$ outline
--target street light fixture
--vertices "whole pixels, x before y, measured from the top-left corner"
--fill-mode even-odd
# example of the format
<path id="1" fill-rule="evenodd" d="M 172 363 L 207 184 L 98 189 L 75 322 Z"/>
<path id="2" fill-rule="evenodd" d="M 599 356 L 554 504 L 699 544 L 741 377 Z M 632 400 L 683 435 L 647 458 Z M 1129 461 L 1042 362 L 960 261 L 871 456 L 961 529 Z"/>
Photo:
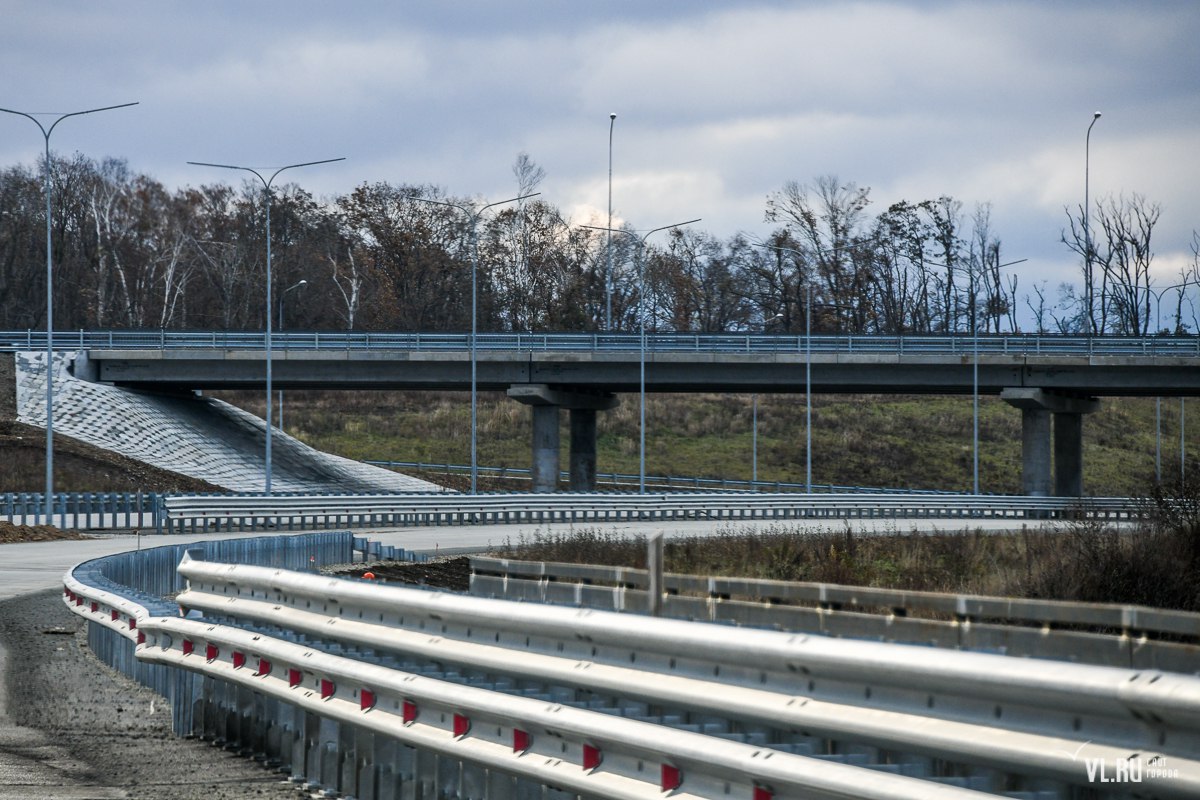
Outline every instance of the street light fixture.
<path id="1" fill-rule="evenodd" d="M 1182 283 L 1164 287 L 1157 291 L 1148 288 L 1148 293 L 1156 298 L 1156 333 L 1161 330 L 1161 299 L 1166 292 L 1174 289 L 1185 290 L 1190 286 L 1200 285 L 1200 282 L 1186 281 Z M 1156 482 L 1160 484 L 1162 480 L 1161 461 L 1161 396 L 1157 396 L 1156 401 L 1156 452 L 1155 456 Z M 1180 396 L 1180 479 L 1182 484 L 1185 463 L 1184 419 L 1185 411 L 1185 398 Z M 1176 325 L 1178 330 L 1180 321 L 1177 319 Z"/>
<path id="2" fill-rule="evenodd" d="M 450 207 L 458 210 L 467 215 L 470 224 L 472 271 L 471 286 L 470 387 L 471 396 L 470 471 L 471 478 L 470 491 L 472 495 L 477 494 L 478 488 L 477 440 L 477 302 L 478 244 L 478 223 L 485 211 L 492 207 L 520 201 L 540 195 L 540 191 L 504 200 L 486 204 L 474 212 L 461 204 L 413 196 L 412 200 Z"/>
<path id="3" fill-rule="evenodd" d="M 611 332 L 612 328 L 613 261 L 612 252 L 612 197 L 613 153 L 613 129 L 615 125 L 616 113 L 610 113 L 608 189 L 607 255 L 606 288 L 605 329 Z"/>
<path id="4" fill-rule="evenodd" d="M 46 525 L 52 524 L 53 505 L 53 294 L 52 249 L 51 178 L 50 137 L 55 127 L 66 118 L 133 106 L 139 103 L 133 102 L 58 115 L 48 128 L 36 117 L 46 115 L 38 112 L 26 112 L 3 108 L 0 111 L 25 117 L 36 124 L 44 137 L 44 190 L 46 205 L 46 379 L 46 463 L 44 509 Z"/>
<path id="5" fill-rule="evenodd" d="M 255 175 L 263 185 L 266 220 L 266 290 L 265 317 L 266 404 L 265 475 L 264 492 L 269 495 L 272 491 L 272 292 L 272 262 L 270 213 L 272 196 L 271 187 L 276 177 L 284 171 L 297 168 L 344 161 L 344 157 L 292 164 L 275 169 L 269 178 L 265 178 L 257 169 L 245 166 L 189 161 L 190 165 L 203 166 L 244 171 Z"/>
<path id="6" fill-rule="evenodd" d="M 651 229 L 638 238 L 637 232 L 623 229 L 603 228 L 585 225 L 580 227 L 619 233 L 629 236 L 634 239 L 637 247 L 636 255 L 638 267 L 639 292 L 638 307 L 640 345 L 639 350 L 639 494 L 645 494 L 645 407 L 645 364 L 646 342 L 644 303 L 645 295 L 644 270 L 644 250 L 646 241 L 650 235 L 659 231 L 681 227 L 700 221 L 700 217 L 688 221 L 676 223 Z"/>
<path id="7" fill-rule="evenodd" d="M 1092 128 L 1101 115 L 1101 111 L 1096 111 L 1088 127 L 1085 142 L 1085 193 L 1084 216 L 1085 251 L 1085 277 L 1087 282 L 1086 293 L 1086 311 L 1088 331 L 1088 335 L 1096 335 L 1093 310 L 1092 245 L 1090 233 L 1089 217 L 1090 211 L 1089 183 L 1090 177 L 1090 135 Z"/>
<path id="8" fill-rule="evenodd" d="M 757 435 L 758 402 L 757 401 L 758 395 L 757 392 L 752 394 L 752 484 L 756 484 L 758 480 Z M 763 326 L 764 334 L 771 323 L 784 318 L 783 313 L 778 313 L 764 321 Z"/>
<path id="9" fill-rule="evenodd" d="M 302 279 L 286 289 L 280 294 L 279 307 L 279 315 L 278 330 L 282 333 L 284 326 L 284 306 L 286 295 L 293 290 L 304 287 L 308 283 L 306 279 Z M 284 432 L 283 411 L 283 389 L 278 390 L 278 426 L 281 433 Z"/>

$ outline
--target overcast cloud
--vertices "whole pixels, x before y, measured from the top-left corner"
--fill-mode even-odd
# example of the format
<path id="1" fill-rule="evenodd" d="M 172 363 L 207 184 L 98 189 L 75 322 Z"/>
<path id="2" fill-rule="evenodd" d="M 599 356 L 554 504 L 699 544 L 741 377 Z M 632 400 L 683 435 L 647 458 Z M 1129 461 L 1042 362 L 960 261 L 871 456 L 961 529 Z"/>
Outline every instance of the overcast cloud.
<path id="1" fill-rule="evenodd" d="M 1076 279 L 1073 258 L 1059 240 L 1067 206 L 1083 202 L 1085 134 L 1095 109 L 1103 112 L 1091 139 L 1091 197 L 1140 192 L 1164 207 L 1154 246 L 1159 284 L 1172 283 L 1200 223 L 1200 48 L 1200 5 L 1194 2 L 579 2 L 215 2 L 193 3 L 0 0 L 0 106 L 30 111 L 70 111 L 134 100 L 141 106 L 63 122 L 51 143 L 57 152 L 116 157 L 172 186 L 229 180 L 230 174 L 185 165 L 189 159 L 266 166 L 345 156 L 347 162 L 292 172 L 293 179 L 317 195 L 346 192 L 363 182 L 434 183 L 454 194 L 500 199 L 514 194 L 513 160 L 523 150 L 547 171 L 542 194 L 582 223 L 602 217 L 607 202 L 608 114 L 616 111 L 613 202 L 618 216 L 642 230 L 697 216 L 712 235 L 765 234 L 764 198 L 789 180 L 807 181 L 828 173 L 870 188 L 877 213 L 895 201 L 953 195 L 969 214 L 976 203 L 989 202 L 1005 260 L 1030 259 L 1018 268 L 1025 279 Z M 41 138 L 29 121 L 0 114 L 0 164 L 33 163 L 41 150 Z"/>

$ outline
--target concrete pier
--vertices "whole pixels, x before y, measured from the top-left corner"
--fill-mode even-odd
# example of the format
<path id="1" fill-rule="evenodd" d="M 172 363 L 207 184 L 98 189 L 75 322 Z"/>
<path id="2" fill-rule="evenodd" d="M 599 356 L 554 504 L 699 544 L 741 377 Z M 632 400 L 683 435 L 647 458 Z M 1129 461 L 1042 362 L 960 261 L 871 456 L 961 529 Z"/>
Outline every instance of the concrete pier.
<path id="1" fill-rule="evenodd" d="M 1006 388 L 1001 393 L 1001 399 L 1022 411 L 1022 492 L 1028 495 L 1049 496 L 1052 488 L 1054 496 L 1079 497 L 1083 495 L 1082 422 L 1083 415 L 1099 409 L 1098 399 L 1059 394 L 1036 388 Z"/>
<path id="2" fill-rule="evenodd" d="M 596 479 L 596 433 L 597 411 L 612 409 L 617 403 L 616 397 L 610 393 L 581 391 L 544 384 L 521 384 L 509 388 L 507 393 L 510 398 L 531 406 L 533 427 L 532 442 L 532 475 L 534 492 L 553 492 L 557 490 L 560 465 L 559 411 L 563 408 L 570 410 L 570 491 L 595 491 Z"/>

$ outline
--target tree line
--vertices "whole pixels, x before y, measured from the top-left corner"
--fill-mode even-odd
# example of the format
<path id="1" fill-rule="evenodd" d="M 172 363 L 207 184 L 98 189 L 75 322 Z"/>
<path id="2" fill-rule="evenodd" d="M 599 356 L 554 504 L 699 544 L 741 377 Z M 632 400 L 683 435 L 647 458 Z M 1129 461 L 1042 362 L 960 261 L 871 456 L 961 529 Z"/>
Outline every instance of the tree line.
<path id="1" fill-rule="evenodd" d="M 1200 239 L 1193 234 L 1193 258 L 1168 301 L 1167 325 L 1159 325 L 1164 294 L 1152 286 L 1150 241 L 1161 209 L 1141 196 L 1100 200 L 1084 227 L 1082 208 L 1069 210 L 1061 241 L 1081 257 L 1084 289 L 1033 281 L 1026 289 L 1006 261 L 986 203 L 965 212 L 962 201 L 946 196 L 914 202 L 902 200 L 872 214 L 870 189 L 826 175 L 805 184 L 790 180 L 766 197 L 764 217 L 776 226 L 763 242 L 739 234 L 723 239 L 690 227 L 669 230 L 639 253 L 638 236 L 612 236 L 612 328 L 637 330 L 641 295 L 649 330 L 710 332 L 921 333 L 997 333 L 1019 330 L 1018 319 L 1031 319 L 1038 332 L 1137 334 L 1196 331 L 1195 309 L 1187 303 L 1187 290 L 1197 284 Z M 168 328 L 259 330 L 265 326 L 265 196 L 259 184 L 209 184 L 172 190 L 118 159 L 94 160 L 79 155 L 51 158 L 52 244 L 57 329 Z M 469 330 L 474 239 L 468 215 L 481 206 L 476 199 L 449 195 L 441 187 L 376 182 L 321 201 L 292 183 L 273 190 L 271 210 L 275 325 L 283 292 L 286 329 Z M 477 227 L 479 330 L 603 330 L 609 259 L 607 232 L 573 223 L 540 195 L 483 214 Z M 0 330 L 45 326 L 45 205 L 41 164 L 0 171 Z M 532 194 L 546 175 L 525 153 L 512 166 L 516 194 Z"/>

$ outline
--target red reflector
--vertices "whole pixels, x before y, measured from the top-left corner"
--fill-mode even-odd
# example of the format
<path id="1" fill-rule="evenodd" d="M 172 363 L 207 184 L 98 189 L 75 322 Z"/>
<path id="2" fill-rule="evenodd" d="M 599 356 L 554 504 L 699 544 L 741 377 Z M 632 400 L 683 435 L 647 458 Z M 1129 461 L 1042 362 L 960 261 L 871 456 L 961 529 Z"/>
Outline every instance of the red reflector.
<path id="1" fill-rule="evenodd" d="M 63 591 L 64 596 L 70 598 L 71 594 L 71 590 L 68 587 L 64 586 Z"/>
<path id="2" fill-rule="evenodd" d="M 588 744 L 584 744 L 583 749 L 583 767 L 586 771 L 595 769 L 600 765 L 602 758 L 602 754 L 599 748 Z"/>
<path id="3" fill-rule="evenodd" d="M 333 681 L 326 679 L 321 679 L 320 684 L 320 692 L 322 699 L 326 699 L 332 696 L 335 691 L 335 686 Z"/>
<path id="4" fill-rule="evenodd" d="M 374 707 L 376 700 L 374 692 L 367 689 L 362 689 L 360 692 L 360 708 L 365 711 Z"/>
<path id="5" fill-rule="evenodd" d="M 413 701 L 404 700 L 402 707 L 402 718 L 404 723 L 411 723 L 417 718 L 418 712 L 417 706 Z"/>
<path id="6" fill-rule="evenodd" d="M 753 793 L 753 800 L 773 800 L 774 795 L 771 789 L 761 786 L 755 785 Z"/>
<path id="7" fill-rule="evenodd" d="M 76 606 L 81 606 L 83 602 L 83 598 L 81 596 L 77 595 L 73 598 Z"/>
<path id="8" fill-rule="evenodd" d="M 117 610 L 113 609 L 111 612 L 111 621 L 115 621 L 119 618 L 119 614 Z"/>
<path id="9" fill-rule="evenodd" d="M 93 612 L 97 612 L 99 607 L 99 606 L 98 602 L 94 601 L 92 601 L 90 605 L 90 610 Z"/>
<path id="10" fill-rule="evenodd" d="M 193 653 L 194 649 L 194 643 L 190 640 L 186 639 L 182 641 L 182 651 L 185 656 Z"/>
<path id="11" fill-rule="evenodd" d="M 261 676 L 270 674 L 272 667 L 271 662 L 265 659 L 260 657 L 256 673 L 257 675 Z"/>
<path id="12" fill-rule="evenodd" d="M 240 652 L 234 651 L 232 655 L 232 664 L 235 669 L 240 668 L 245 665 L 246 658 L 245 654 Z"/>
<path id="13" fill-rule="evenodd" d="M 531 738 L 528 732 L 518 729 L 514 729 L 513 734 L 513 751 L 518 753 L 527 751 L 530 746 Z"/>
<path id="14" fill-rule="evenodd" d="M 663 764 L 661 768 L 661 787 L 663 791 L 668 791 L 676 789 L 680 786 L 682 779 L 681 771 L 675 766 L 668 764 Z"/>
<path id="15" fill-rule="evenodd" d="M 215 644 L 209 643 L 206 647 L 206 660 L 211 661 L 217 659 L 219 652 L 218 648 Z"/>
<path id="16" fill-rule="evenodd" d="M 297 669 L 292 668 L 288 670 L 288 679 L 290 688 L 300 685 L 302 677 L 301 672 Z"/>
<path id="17" fill-rule="evenodd" d="M 144 632 L 138 631 L 136 643 L 140 645 L 145 643 L 145 636 Z"/>
<path id="18" fill-rule="evenodd" d="M 470 729 L 470 719 L 464 715 L 456 713 L 453 718 L 453 732 L 455 737 L 461 737 L 466 735 Z"/>
<path id="19" fill-rule="evenodd" d="M 128 621 L 129 630 L 133 630 L 137 628 L 137 622 L 135 618 L 131 616 Z"/>

